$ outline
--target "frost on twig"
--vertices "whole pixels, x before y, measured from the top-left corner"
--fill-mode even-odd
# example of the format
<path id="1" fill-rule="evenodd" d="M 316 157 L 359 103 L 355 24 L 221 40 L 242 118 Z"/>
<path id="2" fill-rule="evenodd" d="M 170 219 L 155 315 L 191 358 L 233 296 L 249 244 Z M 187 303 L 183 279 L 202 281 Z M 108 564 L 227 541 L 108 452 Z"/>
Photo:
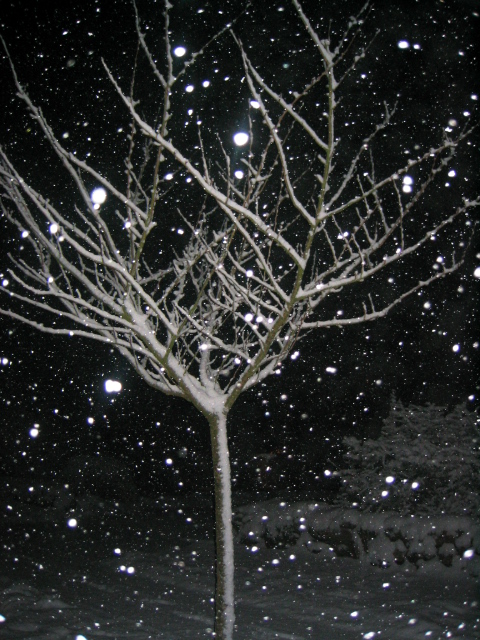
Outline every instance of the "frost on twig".
<path id="1" fill-rule="evenodd" d="M 480 204 L 476 196 L 434 215 L 422 216 L 434 187 L 471 131 L 463 130 L 455 139 L 445 138 L 405 164 L 389 166 L 378 154 L 382 139 L 395 124 L 395 106 L 384 105 L 383 119 L 359 132 L 360 145 L 352 152 L 338 134 L 339 103 L 348 99 L 346 79 L 369 51 L 361 36 L 368 5 L 350 22 L 337 43 L 317 31 L 298 1 L 292 2 L 306 43 L 316 57 L 317 74 L 308 81 L 286 86 L 262 70 L 261 56 L 236 25 L 255 15 L 249 8 L 214 34 L 183 65 L 173 59 L 169 4 L 165 4 L 162 56 L 153 47 L 134 4 L 138 44 L 133 75 L 125 83 L 106 61 L 103 69 L 129 119 L 124 186 L 69 150 L 22 85 L 6 49 L 18 95 L 44 136 L 73 188 L 72 205 L 67 211 L 56 199 L 42 195 L 11 161 L 5 148 L 0 149 L 1 208 L 5 216 L 15 225 L 29 249 L 21 258 L 13 253 L 1 287 L 5 296 L 1 312 L 49 332 L 83 335 L 117 348 L 152 386 L 208 407 L 213 392 L 230 408 L 240 393 L 275 372 L 295 346 L 311 329 L 360 323 L 382 317 L 410 295 L 459 268 L 474 225 L 463 228 L 454 250 L 432 269 L 431 239 L 454 228 Z M 184 112 L 185 94 L 177 83 L 216 48 L 227 44 L 237 53 L 230 63 L 240 71 L 242 90 L 254 106 L 248 113 L 248 145 L 240 160 L 240 179 L 220 126 L 198 114 L 198 135 L 186 141 L 176 113 Z M 156 116 L 150 117 L 135 95 L 140 84 L 158 92 Z M 93 182 L 106 190 L 113 216 L 90 202 L 89 185 Z M 401 190 L 402 179 L 415 169 L 421 176 L 408 198 Z M 395 290 L 382 284 L 387 275 L 398 272 Z M 424 268 L 418 268 L 421 253 L 425 254 Z M 310 107 L 320 104 L 322 117 Z M 177 241 L 169 241 L 174 228 Z M 415 270 L 407 268 L 414 258 Z"/>
<path id="2" fill-rule="evenodd" d="M 380 319 L 407 297 L 461 267 L 475 227 L 469 217 L 480 202 L 477 194 L 468 194 L 458 203 L 436 200 L 444 172 L 472 131 L 466 128 L 454 138 L 438 136 L 407 162 L 399 161 L 405 149 L 385 154 L 385 143 L 395 126 L 395 105 L 383 104 L 383 115 L 373 125 L 349 93 L 350 80 L 373 42 L 363 37 L 368 4 L 337 38 L 316 28 L 298 0 L 289 5 L 301 50 L 290 52 L 293 73 L 281 76 L 271 73 L 263 52 L 272 42 L 257 24 L 257 7 L 247 2 L 234 20 L 227 21 L 182 63 L 171 48 L 175 8 L 165 0 L 163 20 L 155 30 L 144 28 L 134 3 L 137 49 L 126 79 L 109 59 L 99 64 L 125 118 L 123 148 L 107 116 L 102 123 L 100 157 L 85 158 L 58 132 L 58 123 L 50 122 L 22 84 L 2 39 L 17 94 L 42 136 L 45 161 L 37 164 L 55 177 L 44 190 L 37 187 L 38 176 L 18 168 L 8 147 L 0 147 L 0 209 L 20 237 L 0 278 L 0 313 L 44 332 L 92 339 L 116 349 L 151 387 L 189 401 L 203 414 L 210 426 L 215 487 L 217 573 L 215 636 L 221 640 L 231 640 L 234 626 L 233 536 L 227 415 L 241 393 L 280 371 L 287 357 L 298 357 L 297 346 L 310 331 Z M 180 80 L 217 68 L 218 59 L 228 67 L 228 91 L 212 82 L 215 108 L 199 99 L 192 104 Z M 241 147 L 236 148 L 225 133 L 225 103 L 237 110 L 244 125 Z M 412 192 L 406 195 L 402 186 L 413 170 L 419 176 Z M 442 243 L 442 256 L 435 255 L 437 238 L 451 233 L 452 244 Z M 350 102 L 356 118 L 346 123 L 344 106 Z M 100 203 L 91 195 L 92 184 L 101 190 Z M 339 134 L 350 123 L 351 140 Z M 308 58 L 311 74 L 303 73 Z"/>

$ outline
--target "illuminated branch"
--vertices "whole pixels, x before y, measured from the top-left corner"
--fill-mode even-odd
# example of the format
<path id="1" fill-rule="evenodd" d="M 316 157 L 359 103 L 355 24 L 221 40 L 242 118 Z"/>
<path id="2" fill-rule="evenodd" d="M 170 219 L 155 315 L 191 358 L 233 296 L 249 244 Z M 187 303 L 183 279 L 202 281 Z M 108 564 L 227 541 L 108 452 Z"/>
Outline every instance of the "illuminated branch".
<path id="1" fill-rule="evenodd" d="M 298 0 L 292 5 L 317 69 L 312 79 L 292 87 L 269 77 L 262 65 L 262 44 L 236 35 L 236 21 L 227 23 L 175 73 L 169 26 L 171 5 L 165 0 L 163 56 L 159 62 L 134 4 L 138 43 L 134 76 L 124 83 L 104 60 L 102 65 L 129 123 L 125 137 L 125 185 L 69 150 L 20 82 L 3 39 L 17 94 L 43 135 L 59 170 L 59 177 L 69 188 L 70 199 L 67 205 L 54 193 L 39 192 L 33 175 L 22 174 L 4 147 L 0 147 L 0 207 L 20 238 L 21 250 L 11 249 L 10 262 L 1 275 L 1 314 L 47 333 L 93 339 L 117 349 L 148 384 L 166 394 L 186 398 L 206 417 L 211 428 L 216 487 L 218 559 L 233 551 L 226 418 L 239 395 L 278 371 L 293 349 L 312 330 L 356 324 L 380 318 L 411 295 L 461 267 L 475 227 L 462 224 L 480 204 L 479 196 L 446 206 L 427 219 L 424 212 L 454 154 L 472 133 L 468 127 L 455 138 L 446 138 L 399 167 L 382 152 L 382 142 L 394 126 L 395 107 L 386 106 L 377 126 L 362 128 L 362 117 L 357 118 L 358 147 L 352 151 L 337 134 L 338 104 L 349 99 L 346 81 L 367 51 L 368 44 L 356 50 L 368 4 L 349 25 L 336 45 L 315 30 Z M 210 122 L 208 109 L 198 115 L 198 138 L 189 139 L 177 115 L 185 111 L 185 92 L 177 90 L 178 79 L 206 58 L 205 52 L 232 38 L 238 55 L 234 63 L 241 77 L 239 92 L 255 106 L 247 113 L 249 144 L 239 161 L 247 175 L 237 178 L 221 121 Z M 230 640 L 233 624 L 233 568 L 218 576 L 216 631 L 219 640 Z M 455 241 L 451 255 L 432 269 L 431 240 L 450 231 Z M 412 194 L 404 195 L 399 184 L 414 168 L 421 176 Z M 154 115 L 135 100 L 139 86 L 157 100 Z M 94 204 L 88 189 L 91 182 L 106 191 L 107 205 Z M 237 17 L 238 23 L 255 19 L 252 7 Z M 394 291 L 384 283 L 393 272 L 397 277 Z M 168 177 L 161 174 L 165 162 L 174 169 Z M 106 118 L 104 138 L 113 135 Z M 321 118 L 311 105 L 321 105 Z M 407 275 L 413 263 L 415 276 Z"/>

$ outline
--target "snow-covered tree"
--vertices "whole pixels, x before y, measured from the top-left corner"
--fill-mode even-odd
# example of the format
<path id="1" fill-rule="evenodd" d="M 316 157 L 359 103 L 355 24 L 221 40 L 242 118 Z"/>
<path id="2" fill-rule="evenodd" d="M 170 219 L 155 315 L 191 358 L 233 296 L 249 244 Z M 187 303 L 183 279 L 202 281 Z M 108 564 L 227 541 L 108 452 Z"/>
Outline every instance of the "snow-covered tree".
<path id="1" fill-rule="evenodd" d="M 234 626 L 234 575 L 230 469 L 226 418 L 239 396 L 272 375 L 280 374 L 288 359 L 297 360 L 302 338 L 312 331 L 362 323 L 382 317 L 409 296 L 460 268 L 474 227 L 467 221 L 480 199 L 470 192 L 457 202 L 429 207 L 458 148 L 469 139 L 468 126 L 456 133 L 445 124 L 427 145 L 420 141 L 405 161 L 405 145 L 396 148 L 395 109 L 371 92 L 366 121 L 354 99 L 350 113 L 345 109 L 357 70 L 370 46 L 363 27 L 366 9 L 336 37 L 319 31 L 297 0 L 287 9 L 302 45 L 288 53 L 290 73 L 280 78 L 265 57 L 265 46 L 277 46 L 259 27 L 250 38 L 255 21 L 263 19 L 252 5 L 193 54 L 172 47 L 171 4 L 165 0 L 164 25 L 144 27 L 134 4 L 138 47 L 129 78 L 103 60 L 104 74 L 124 111 L 125 127 L 118 129 L 105 114 L 98 153 L 83 156 L 55 122 L 49 122 L 22 83 L 4 42 L 17 93 L 43 137 L 38 153 L 42 160 L 31 172 L 13 159 L 18 150 L 18 140 L 0 147 L 0 190 L 2 215 L 16 228 L 18 243 L 1 275 L 2 314 L 50 334 L 94 340 L 118 351 L 150 386 L 162 393 L 187 400 L 206 418 L 211 436 L 215 485 L 217 570 L 216 591 L 216 638 L 231 639 Z M 226 132 L 226 114 L 201 100 L 189 113 L 191 86 L 184 82 L 199 64 L 214 67 L 227 51 L 231 73 L 226 89 L 217 88 L 216 103 L 234 106 L 245 127 Z M 443 242 L 450 228 L 454 239 L 449 246 Z M 368 124 L 376 112 L 380 117 L 376 124 Z M 124 148 L 126 161 L 118 161 L 120 150 Z"/>
<path id="2" fill-rule="evenodd" d="M 480 482 L 480 422 L 476 413 L 467 411 L 461 404 L 450 410 L 430 404 L 425 406 L 405 405 L 400 401 L 394 401 L 389 416 L 385 419 L 380 438 L 360 440 L 354 437 L 345 438 L 346 451 L 344 458 L 345 469 L 341 471 L 342 487 L 338 498 L 341 503 L 355 506 L 362 510 L 377 511 L 394 510 L 404 514 L 436 514 L 477 516 L 480 508 L 480 499 L 478 489 Z"/>

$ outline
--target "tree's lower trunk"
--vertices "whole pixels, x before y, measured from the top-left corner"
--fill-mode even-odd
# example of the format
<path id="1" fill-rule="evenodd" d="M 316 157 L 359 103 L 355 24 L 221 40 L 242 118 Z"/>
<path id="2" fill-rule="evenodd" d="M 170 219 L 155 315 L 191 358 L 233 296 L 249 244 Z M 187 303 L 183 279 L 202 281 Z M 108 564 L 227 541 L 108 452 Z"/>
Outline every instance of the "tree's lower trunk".
<path id="1" fill-rule="evenodd" d="M 234 621 L 234 555 L 232 521 L 231 482 L 230 463 L 227 436 L 226 416 L 222 414 L 209 417 L 213 462 L 215 494 L 216 550 L 216 577 L 215 600 L 215 640 L 231 640 L 233 635 Z"/>

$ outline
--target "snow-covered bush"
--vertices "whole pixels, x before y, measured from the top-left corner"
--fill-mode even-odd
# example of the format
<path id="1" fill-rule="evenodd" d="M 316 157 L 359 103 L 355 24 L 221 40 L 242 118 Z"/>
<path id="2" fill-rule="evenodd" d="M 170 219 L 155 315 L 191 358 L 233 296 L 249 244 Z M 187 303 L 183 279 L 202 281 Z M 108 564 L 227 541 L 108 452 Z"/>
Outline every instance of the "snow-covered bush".
<path id="1" fill-rule="evenodd" d="M 349 557 L 383 568 L 402 564 L 420 567 L 431 561 L 439 562 L 448 567 L 456 566 L 465 568 L 474 575 L 479 575 L 480 531 L 472 518 L 462 516 L 430 515 L 404 515 L 393 513 L 374 513 L 332 506 L 322 502 L 296 502 L 290 503 L 272 500 L 238 507 L 235 516 L 235 524 L 238 542 L 252 548 L 264 545 L 268 548 L 289 547 L 302 547 L 312 553 L 326 558 Z"/>
<path id="2" fill-rule="evenodd" d="M 344 458 L 345 469 L 341 470 L 342 485 L 338 498 L 340 504 L 357 506 L 362 510 L 374 511 L 393 510 L 406 514 L 427 513 L 475 516 L 479 511 L 480 461 L 479 454 L 480 444 L 478 416 L 457 405 L 452 411 L 434 405 L 420 406 L 411 405 L 407 407 L 401 401 L 394 401 L 389 417 L 384 421 L 381 436 L 377 439 L 360 440 L 354 437 L 345 438 L 344 443 L 347 449 Z"/>

